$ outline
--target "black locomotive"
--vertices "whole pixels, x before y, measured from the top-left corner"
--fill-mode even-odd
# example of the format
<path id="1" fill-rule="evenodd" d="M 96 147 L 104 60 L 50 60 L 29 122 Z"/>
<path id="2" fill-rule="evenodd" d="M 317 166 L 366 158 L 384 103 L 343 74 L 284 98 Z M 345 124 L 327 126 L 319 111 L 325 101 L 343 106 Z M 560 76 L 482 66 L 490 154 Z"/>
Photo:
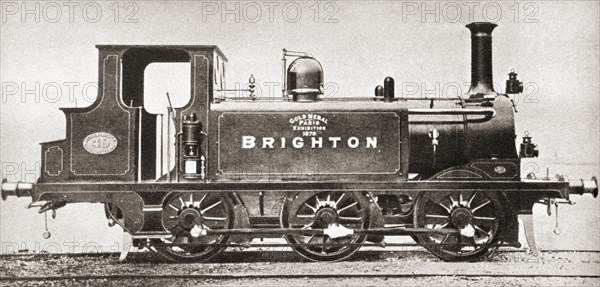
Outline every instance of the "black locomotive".
<path id="1" fill-rule="evenodd" d="M 176 261 L 199 261 L 211 258 L 229 246 L 248 246 L 253 238 L 285 237 L 289 246 L 306 258 L 317 261 L 343 260 L 353 254 L 366 242 L 383 244 L 384 235 L 408 235 L 435 255 L 445 260 L 475 260 L 486 254 L 490 248 L 500 245 L 519 246 L 517 216 L 531 214 L 534 203 L 549 203 L 554 199 L 568 200 L 570 194 L 598 193 L 597 180 L 520 179 L 520 158 L 537 156 L 536 147 L 526 135 L 518 153 L 516 148 L 513 104 L 508 94 L 522 93 L 522 85 L 512 71 L 507 82 L 506 94 L 498 94 L 492 87 L 492 32 L 496 24 L 469 23 L 472 42 L 472 85 L 467 95 L 455 98 L 408 98 L 394 95 L 394 79 L 387 77 L 372 97 L 348 98 L 323 98 L 323 70 L 319 62 L 308 54 L 283 50 L 284 83 L 283 98 L 266 101 L 255 98 L 253 76 L 247 98 L 230 99 L 222 96 L 225 56 L 216 46 L 147 46 L 99 45 L 99 96 L 90 107 L 62 109 L 66 117 L 66 138 L 41 144 L 42 173 L 37 183 L 2 183 L 2 196 L 31 196 L 34 202 L 43 202 L 40 212 L 58 209 L 68 203 L 85 202 L 105 203 L 108 223 L 117 224 L 132 235 L 135 246 L 148 248 Z M 144 110 L 144 69 L 154 62 L 188 62 L 191 67 L 191 100 L 183 107 L 170 110 L 167 119 L 173 122 L 174 134 L 167 132 L 166 140 L 159 135 L 159 116 Z M 164 157 L 155 152 L 165 144 L 176 149 L 166 160 L 173 168 L 162 173 Z"/>

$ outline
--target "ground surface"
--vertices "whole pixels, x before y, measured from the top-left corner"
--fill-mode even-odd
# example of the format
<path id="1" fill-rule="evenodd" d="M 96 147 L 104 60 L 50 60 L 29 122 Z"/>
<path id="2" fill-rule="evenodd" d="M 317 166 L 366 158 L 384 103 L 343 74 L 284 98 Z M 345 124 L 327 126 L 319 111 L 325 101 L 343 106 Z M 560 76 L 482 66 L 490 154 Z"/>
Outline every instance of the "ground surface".
<path id="1" fill-rule="evenodd" d="M 245 286 L 381 286 L 385 285 L 406 286 L 480 286 L 501 285 L 524 286 L 600 286 L 600 252 L 546 252 L 536 259 L 523 252 L 497 252 L 484 262 L 462 263 L 443 262 L 423 251 L 403 251 L 398 252 L 362 252 L 348 261 L 335 263 L 320 263 L 306 262 L 290 252 L 226 252 L 218 259 L 208 263 L 186 264 L 169 263 L 145 253 L 135 253 L 130 255 L 125 263 L 118 263 L 118 255 L 69 256 L 65 255 L 23 256 L 4 256 L 0 265 L 0 286 L 65 286 L 80 285 L 103 286 L 203 286 L 210 285 Z"/>

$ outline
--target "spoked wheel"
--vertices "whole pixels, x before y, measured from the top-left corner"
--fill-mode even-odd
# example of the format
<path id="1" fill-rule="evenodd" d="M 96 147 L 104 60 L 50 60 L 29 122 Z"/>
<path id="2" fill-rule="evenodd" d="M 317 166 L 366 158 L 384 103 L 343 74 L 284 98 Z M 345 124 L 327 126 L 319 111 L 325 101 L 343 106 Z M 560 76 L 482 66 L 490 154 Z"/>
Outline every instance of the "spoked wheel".
<path id="1" fill-rule="evenodd" d="M 447 261 L 474 261 L 486 255 L 491 247 L 497 243 L 499 229 L 502 225 L 502 206 L 501 202 L 496 194 L 487 192 L 423 192 L 415 203 L 415 227 L 434 229 L 459 229 L 461 234 L 431 234 L 418 236 L 418 242 L 437 257 Z"/>
<path id="2" fill-rule="evenodd" d="M 219 246 L 211 246 L 211 244 L 226 244 L 229 236 L 221 235 L 204 235 L 202 231 L 220 229 L 229 229 L 233 227 L 233 205 L 230 198 L 226 195 L 215 193 L 193 193 L 178 193 L 168 199 L 163 207 L 162 217 L 162 221 L 165 228 L 170 231 L 173 236 L 164 240 L 155 246 L 157 252 L 169 259 L 178 262 L 198 262 L 207 260 L 213 257 L 226 248 Z"/>
<path id="3" fill-rule="evenodd" d="M 369 225 L 368 199 L 358 192 L 301 192 L 292 197 L 286 198 L 281 215 L 281 224 L 283 228 L 314 229 L 323 229 L 332 226 L 350 229 L 366 229 Z M 336 238 L 331 238 L 327 235 L 285 235 L 286 240 L 291 244 L 293 249 L 302 256 L 313 261 L 338 261 L 347 258 L 356 252 L 368 237 L 364 234 L 353 234 Z"/>

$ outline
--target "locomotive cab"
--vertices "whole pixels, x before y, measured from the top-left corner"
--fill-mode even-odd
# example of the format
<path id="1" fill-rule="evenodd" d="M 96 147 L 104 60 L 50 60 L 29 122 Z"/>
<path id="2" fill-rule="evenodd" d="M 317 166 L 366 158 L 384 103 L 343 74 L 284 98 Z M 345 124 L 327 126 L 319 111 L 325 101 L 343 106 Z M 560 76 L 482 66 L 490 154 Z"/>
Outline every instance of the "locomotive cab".
<path id="1" fill-rule="evenodd" d="M 67 131 L 66 140 L 42 143 L 42 173 L 40 182 L 60 182 L 92 180 L 101 181 L 117 181 L 136 182 L 166 177 L 170 174 L 166 170 L 173 167 L 176 158 L 182 158 L 184 154 L 176 155 L 174 148 L 169 148 L 175 141 L 175 131 L 182 131 L 184 117 L 195 117 L 197 122 L 207 123 L 207 111 L 213 95 L 212 89 L 223 84 L 223 70 L 227 60 L 217 46 L 125 46 L 99 45 L 99 93 L 97 99 L 91 106 L 84 108 L 70 108 L 62 109 L 67 119 Z M 182 106 L 173 109 L 169 101 L 169 113 L 160 116 L 145 109 L 144 78 L 146 68 L 153 63 L 189 63 L 190 88 L 187 95 L 175 95 L 184 98 Z M 198 131 L 194 129 L 195 135 L 188 135 L 200 144 Z M 185 172 L 185 161 L 181 161 L 180 172 Z M 198 150 L 207 150 L 201 145 Z M 183 147 L 177 149 L 184 153 Z M 195 174 L 201 175 L 198 169 Z"/>

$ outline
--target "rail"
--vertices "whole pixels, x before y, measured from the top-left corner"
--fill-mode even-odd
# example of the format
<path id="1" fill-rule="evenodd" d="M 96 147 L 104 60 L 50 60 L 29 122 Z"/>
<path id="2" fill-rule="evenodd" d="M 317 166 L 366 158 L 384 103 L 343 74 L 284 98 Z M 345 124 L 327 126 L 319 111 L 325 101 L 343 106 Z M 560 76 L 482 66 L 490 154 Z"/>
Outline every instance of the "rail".
<path id="1" fill-rule="evenodd" d="M 293 274 L 271 274 L 259 273 L 237 274 L 130 274 L 85 275 L 32 276 L 8 277 L 4 277 L 0 278 L 0 282 L 23 281 L 31 282 L 34 281 L 67 281 L 71 282 L 89 280 L 101 280 L 105 281 L 150 279 L 167 280 L 165 279 L 228 280 L 255 279 L 336 279 L 383 278 L 409 278 L 432 277 L 466 277 L 470 278 L 477 277 L 521 278 L 541 277 L 546 278 L 600 278 L 600 275 L 580 274 L 548 274 L 544 273 L 530 274 L 516 274 L 478 273 L 456 274 L 437 272 L 430 272 L 426 273 L 341 273 L 307 274 L 303 273 Z"/>

